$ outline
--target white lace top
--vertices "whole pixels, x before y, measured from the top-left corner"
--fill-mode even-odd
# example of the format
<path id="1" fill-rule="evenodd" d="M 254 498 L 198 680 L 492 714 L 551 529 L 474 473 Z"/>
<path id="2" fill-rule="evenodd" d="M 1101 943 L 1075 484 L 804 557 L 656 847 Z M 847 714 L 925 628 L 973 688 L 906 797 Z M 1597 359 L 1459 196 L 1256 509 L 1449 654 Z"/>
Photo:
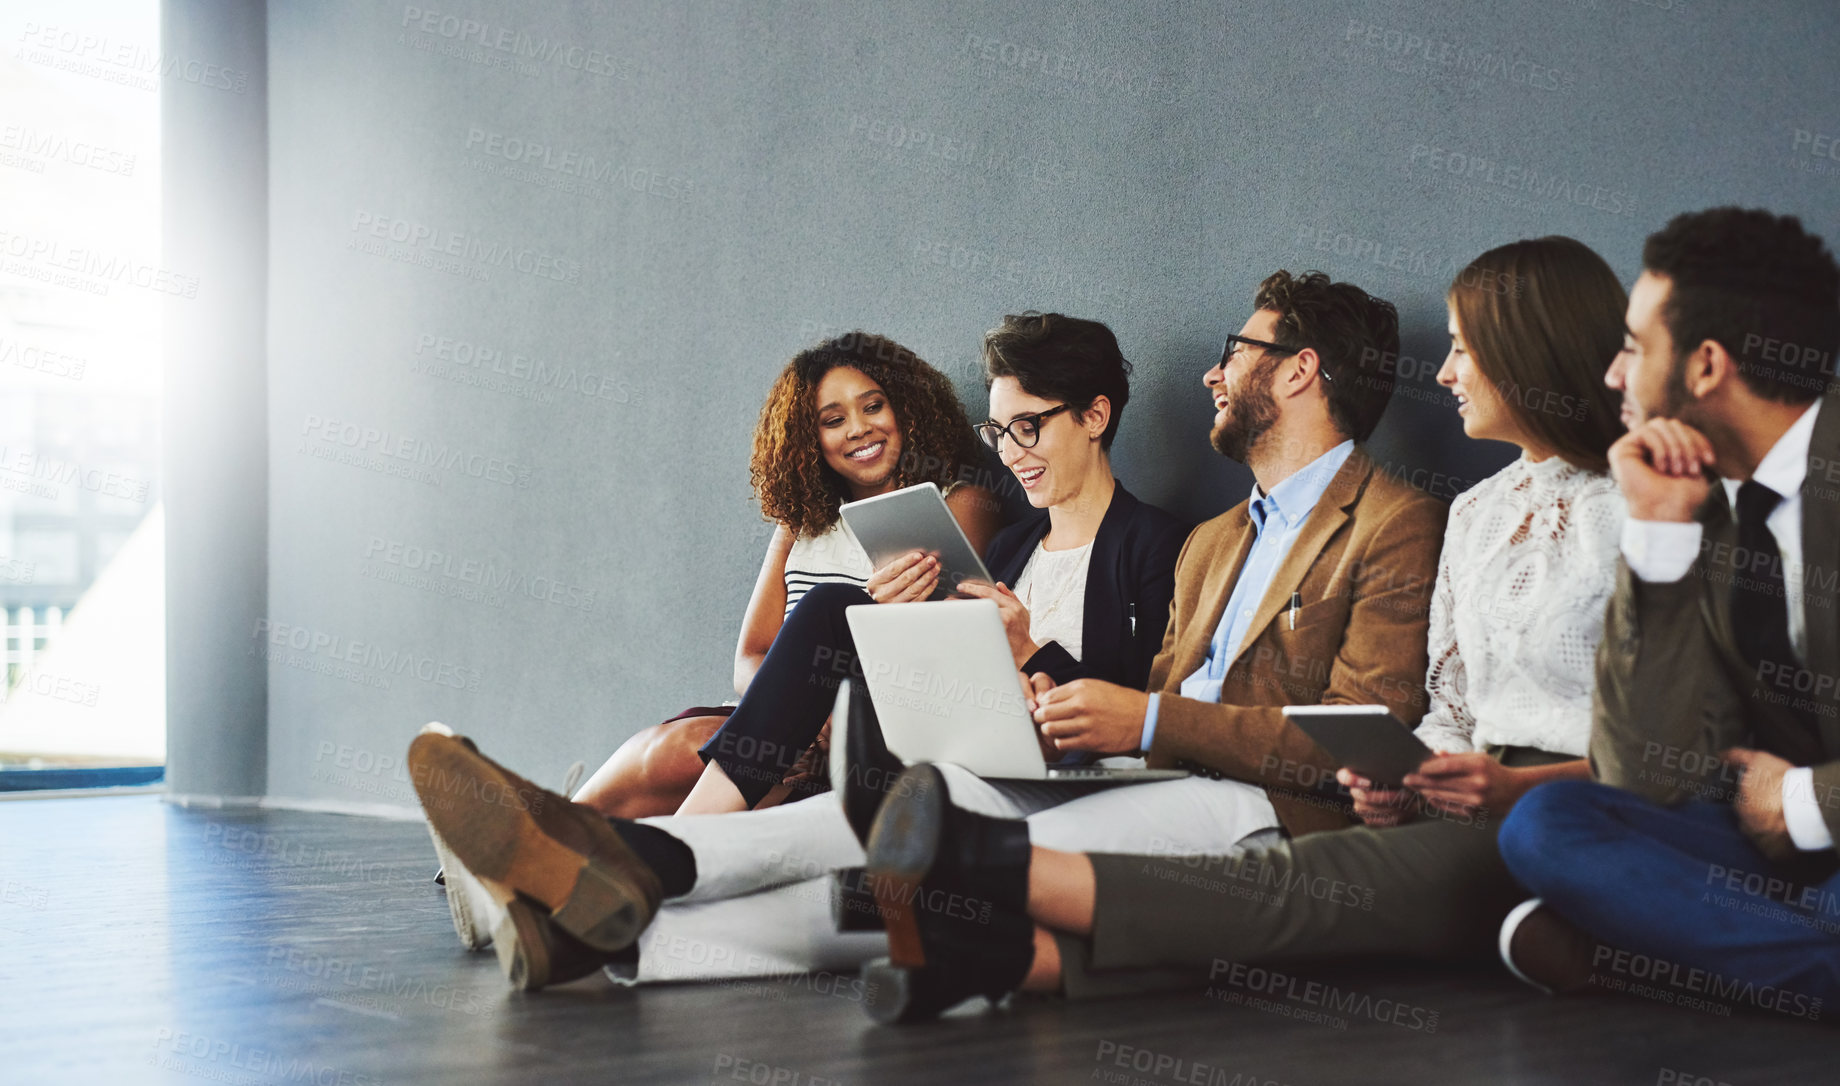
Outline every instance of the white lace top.
<path id="1" fill-rule="evenodd" d="M 1066 550 L 1047 551 L 1039 543 L 1012 589 L 1030 613 L 1030 638 L 1039 645 L 1055 641 L 1076 660 L 1082 659 L 1083 644 L 1084 593 L 1092 552 L 1090 540 L 1086 545 Z"/>
<path id="2" fill-rule="evenodd" d="M 1524 456 L 1458 497 L 1450 512 L 1429 619 L 1428 710 L 1415 734 L 1432 748 L 1459 753 L 1500 743 L 1583 757 L 1590 737 L 1595 655 L 1614 578 L 1625 504 L 1614 482 L 1606 475 L 1576 468 L 1556 456 L 1535 463 Z"/>

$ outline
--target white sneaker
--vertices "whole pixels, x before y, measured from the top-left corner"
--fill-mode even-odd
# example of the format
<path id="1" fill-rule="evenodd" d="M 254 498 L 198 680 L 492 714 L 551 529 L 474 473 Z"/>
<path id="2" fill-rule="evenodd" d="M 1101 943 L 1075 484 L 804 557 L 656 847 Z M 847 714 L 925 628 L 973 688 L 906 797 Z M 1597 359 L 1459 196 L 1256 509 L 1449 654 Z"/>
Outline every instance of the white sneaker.
<path id="1" fill-rule="evenodd" d="M 1502 961 L 1514 977 L 1547 995 L 1563 995 L 1583 990 L 1591 985 L 1599 944 L 1536 897 L 1517 905 L 1503 921 L 1498 937 L 1498 950 Z"/>
<path id="2" fill-rule="evenodd" d="M 454 929 L 462 945 L 471 952 L 486 949 L 493 945 L 493 932 L 508 918 L 506 909 L 456 857 L 433 827 L 428 826 L 440 867 L 436 878 L 444 884 Z M 585 763 L 577 761 L 569 768 L 562 791 L 563 795 L 571 797 L 585 771 Z M 424 733 L 453 735 L 452 729 L 438 722 L 431 722 L 420 729 Z"/>
<path id="3" fill-rule="evenodd" d="M 487 891 L 477 878 L 460 863 L 431 824 L 429 830 L 444 877 L 447 901 L 455 931 L 462 945 L 470 951 L 486 949 L 492 944 L 494 930 L 505 918 L 505 909 Z"/>

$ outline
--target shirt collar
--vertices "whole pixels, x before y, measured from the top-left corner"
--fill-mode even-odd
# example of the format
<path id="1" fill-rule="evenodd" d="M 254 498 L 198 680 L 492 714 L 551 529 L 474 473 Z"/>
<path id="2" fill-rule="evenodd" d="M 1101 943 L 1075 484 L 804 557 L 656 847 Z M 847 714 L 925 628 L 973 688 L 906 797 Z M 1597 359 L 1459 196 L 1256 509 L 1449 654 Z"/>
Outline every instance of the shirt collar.
<path id="1" fill-rule="evenodd" d="M 1818 399 L 1783 434 L 1757 465 L 1751 478 L 1786 500 L 1798 493 L 1806 476 L 1808 457 L 1814 426 L 1823 401 Z M 1731 509 L 1737 509 L 1737 495 L 1742 480 L 1722 479 Z"/>
<path id="2" fill-rule="evenodd" d="M 1286 528 L 1293 527 L 1312 510 L 1353 451 L 1354 441 L 1345 440 L 1274 486 L 1270 494 L 1265 494 L 1255 481 L 1249 501 L 1248 513 L 1255 527 L 1262 530 L 1264 519 L 1275 512 Z"/>

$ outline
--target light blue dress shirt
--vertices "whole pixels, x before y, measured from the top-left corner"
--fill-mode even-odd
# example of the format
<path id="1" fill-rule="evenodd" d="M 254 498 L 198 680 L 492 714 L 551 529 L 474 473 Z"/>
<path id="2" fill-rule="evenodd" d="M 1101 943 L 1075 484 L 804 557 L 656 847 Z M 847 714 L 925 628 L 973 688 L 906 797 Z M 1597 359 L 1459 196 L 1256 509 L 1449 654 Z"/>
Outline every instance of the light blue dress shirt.
<path id="1" fill-rule="evenodd" d="M 1230 596 L 1202 666 L 1181 682 L 1180 696 L 1211 702 L 1219 701 L 1224 678 L 1275 575 L 1300 534 L 1302 526 L 1328 486 L 1352 452 L 1355 443 L 1351 440 L 1342 442 L 1275 486 L 1270 494 L 1262 494 L 1255 481 L 1247 511 L 1256 531 L 1255 541 Z M 1142 734 L 1141 750 L 1150 751 L 1158 720 L 1160 693 L 1151 693 Z"/>

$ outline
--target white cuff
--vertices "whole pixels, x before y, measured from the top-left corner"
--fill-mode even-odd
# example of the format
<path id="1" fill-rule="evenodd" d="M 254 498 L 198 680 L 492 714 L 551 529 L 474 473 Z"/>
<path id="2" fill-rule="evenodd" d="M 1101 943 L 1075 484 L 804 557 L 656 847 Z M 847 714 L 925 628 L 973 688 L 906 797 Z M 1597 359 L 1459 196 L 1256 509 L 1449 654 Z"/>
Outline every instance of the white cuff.
<path id="1" fill-rule="evenodd" d="M 1160 693 L 1151 693 L 1148 700 L 1145 720 L 1140 743 L 1140 750 L 1146 754 L 1150 751 L 1154 738 L 1159 715 L 1160 703 Z"/>
<path id="2" fill-rule="evenodd" d="M 1698 522 L 1645 521 L 1626 519 L 1623 526 L 1621 540 L 1621 551 L 1632 572 L 1646 583 L 1672 583 L 1680 580 L 1689 570 L 1698 554 L 1703 528 Z"/>
<path id="3" fill-rule="evenodd" d="M 1804 851 L 1814 851 L 1834 848 L 1834 840 L 1822 816 L 1820 802 L 1815 796 L 1812 778 L 1812 767 L 1796 767 L 1785 772 L 1782 783 L 1782 800 L 1785 821 L 1790 838 L 1797 848 Z"/>

